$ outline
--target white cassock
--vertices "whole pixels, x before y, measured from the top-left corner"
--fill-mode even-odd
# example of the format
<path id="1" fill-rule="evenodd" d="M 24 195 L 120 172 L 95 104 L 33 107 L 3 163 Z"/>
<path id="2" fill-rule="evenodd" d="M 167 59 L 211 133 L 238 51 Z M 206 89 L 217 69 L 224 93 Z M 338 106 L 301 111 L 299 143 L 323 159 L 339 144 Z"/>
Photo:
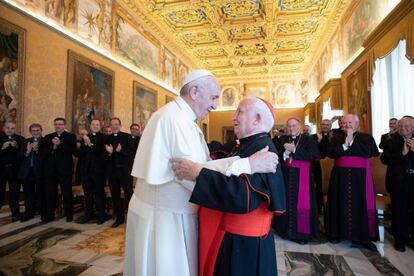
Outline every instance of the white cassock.
<path id="1" fill-rule="evenodd" d="M 199 163 L 206 163 L 209 159 L 209 153 L 202 132 L 195 122 L 196 116 L 192 109 L 181 97 L 177 98 L 154 113 L 146 126 L 139 145 L 131 174 L 138 179 L 133 196 L 130 201 L 127 220 L 126 239 L 126 248 L 124 268 L 124 275 L 145 276 L 196 276 L 198 272 L 198 224 L 197 217 L 198 205 L 188 202 L 195 182 L 180 181 L 176 179 L 169 160 L 174 157 L 186 158 Z M 227 174 L 239 175 L 241 172 L 250 173 L 250 166 L 247 158 L 234 157 L 209 162 L 209 168 L 217 170 Z"/>

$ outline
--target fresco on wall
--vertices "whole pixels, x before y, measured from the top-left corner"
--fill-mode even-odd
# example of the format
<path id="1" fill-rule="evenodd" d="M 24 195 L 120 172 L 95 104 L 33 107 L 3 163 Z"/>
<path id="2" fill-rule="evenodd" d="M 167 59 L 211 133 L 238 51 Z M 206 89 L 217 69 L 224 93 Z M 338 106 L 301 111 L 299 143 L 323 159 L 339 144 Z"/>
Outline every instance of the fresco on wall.
<path id="1" fill-rule="evenodd" d="M 163 79 L 165 83 L 171 87 L 173 87 L 176 80 L 176 59 L 174 55 L 171 52 L 164 48 L 163 63 L 163 70 L 162 75 L 163 75 L 162 79 Z"/>
<path id="2" fill-rule="evenodd" d="M 82 129 L 89 130 L 91 121 L 98 118 L 104 124 L 108 124 L 112 113 L 112 109 L 114 72 L 109 69 L 98 64 L 93 61 L 86 58 L 69 50 L 68 78 L 67 91 L 67 112 L 66 117 L 69 121 L 68 125 L 71 126 L 71 131 L 77 133 Z"/>
<path id="3" fill-rule="evenodd" d="M 275 107 L 280 108 L 290 108 L 303 107 L 307 102 L 307 98 L 308 94 L 309 86 L 307 81 L 299 81 L 295 83 L 274 83 L 270 95 L 270 101 Z"/>
<path id="4" fill-rule="evenodd" d="M 133 104 L 133 122 L 138 124 L 144 127 L 148 121 L 153 113 L 157 110 L 157 93 L 153 90 L 135 81 L 134 80 L 133 87 L 133 93 L 134 97 Z"/>
<path id="5" fill-rule="evenodd" d="M 343 27 L 344 47 L 344 57 L 346 62 L 349 63 L 353 57 L 358 51 L 369 34 L 394 7 L 398 4 L 399 0 L 361 0 L 359 4 L 353 13 L 349 18 Z"/>
<path id="6" fill-rule="evenodd" d="M 81 37 L 86 39 L 90 41 L 94 44 L 102 47 L 107 50 L 109 50 L 111 44 L 112 26 L 111 18 L 112 2 L 111 0 L 97 0 L 93 1 L 79 1 L 78 12 L 78 33 Z"/>
<path id="7" fill-rule="evenodd" d="M 184 64 L 180 61 L 179 60 L 178 69 L 178 78 L 176 87 L 179 89 L 181 89 L 181 86 L 184 80 L 189 73 L 189 68 Z"/>
<path id="8" fill-rule="evenodd" d="M 4 123 L 7 121 L 12 121 L 17 123 L 17 129 L 21 129 L 22 105 L 22 95 L 24 80 L 25 48 L 25 30 L 7 21 L 0 18 L 0 132 L 2 132 Z"/>
<path id="9" fill-rule="evenodd" d="M 267 99 L 267 94 L 268 87 L 267 83 L 249 83 L 244 85 L 244 89 L 245 91 L 244 95 L 247 96 L 253 96 L 265 99 Z"/>
<path id="10" fill-rule="evenodd" d="M 121 11 L 116 8 L 114 16 L 115 27 L 113 31 L 113 52 L 138 68 L 154 77 L 158 77 L 160 57 L 159 56 L 159 46 L 157 42 L 146 34 L 143 33 L 136 24 Z"/>
<path id="11" fill-rule="evenodd" d="M 367 77 L 367 63 L 364 63 L 352 74 L 347 78 L 348 112 L 359 116 L 360 122 L 359 127 L 361 132 L 371 132 L 370 123 L 371 122 L 370 115 L 370 94 L 368 90 Z"/>
<path id="12" fill-rule="evenodd" d="M 227 86 L 223 86 L 220 99 L 221 101 L 221 105 L 220 105 L 222 108 L 237 107 L 240 101 L 240 97 L 239 92 L 236 88 L 237 87 L 233 86 L 225 85 Z"/>

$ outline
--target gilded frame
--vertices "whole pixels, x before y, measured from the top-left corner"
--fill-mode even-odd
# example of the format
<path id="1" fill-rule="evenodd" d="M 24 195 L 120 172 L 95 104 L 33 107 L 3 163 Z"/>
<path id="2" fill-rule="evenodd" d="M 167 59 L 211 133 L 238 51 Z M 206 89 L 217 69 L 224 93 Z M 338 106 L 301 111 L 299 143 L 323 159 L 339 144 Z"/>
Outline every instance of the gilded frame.
<path id="1" fill-rule="evenodd" d="M 113 114 L 114 108 L 114 93 L 115 85 L 114 87 L 115 79 L 115 73 L 110 69 L 97 63 L 96 62 L 77 53 L 71 50 L 68 50 L 68 56 L 67 79 L 66 106 L 66 120 L 68 128 L 72 131 L 76 131 L 74 128 L 74 108 L 77 102 L 74 98 L 75 92 L 75 63 L 79 62 L 98 70 L 102 72 L 111 77 L 111 83 L 109 87 L 111 90 L 109 94 L 110 100 L 110 111 L 109 118 Z"/>
<path id="2" fill-rule="evenodd" d="M 25 62 L 26 52 L 26 31 L 25 29 L 10 22 L 0 17 L 0 31 L 7 33 L 10 32 L 18 34 L 18 51 L 17 55 L 18 61 L 18 91 L 16 99 L 17 100 L 16 117 L 15 121 L 17 126 L 16 128 L 21 134 L 23 129 L 24 108 L 23 107 L 24 87 L 25 83 L 25 66 L 26 60 Z"/>

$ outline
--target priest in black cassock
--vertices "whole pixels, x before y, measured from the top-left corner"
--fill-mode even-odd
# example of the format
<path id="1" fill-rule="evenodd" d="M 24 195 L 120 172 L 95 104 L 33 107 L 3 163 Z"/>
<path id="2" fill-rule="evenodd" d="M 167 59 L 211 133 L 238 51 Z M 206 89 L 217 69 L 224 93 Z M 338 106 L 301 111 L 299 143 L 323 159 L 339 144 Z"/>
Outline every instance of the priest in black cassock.
<path id="1" fill-rule="evenodd" d="M 378 229 L 377 216 L 375 204 L 375 195 L 370 158 L 379 155 L 378 149 L 374 139 L 371 135 L 364 133 L 358 131 L 359 121 L 357 115 L 349 114 L 342 119 L 343 125 L 344 133 L 339 135 L 335 135 L 330 144 L 328 151 L 328 157 L 336 159 L 331 175 L 325 217 L 325 223 L 326 233 L 333 243 L 342 240 L 347 240 L 352 241 L 352 247 L 358 247 L 363 246 L 369 249 L 373 249 L 376 247 L 370 242 L 378 240 Z"/>
<path id="2" fill-rule="evenodd" d="M 125 206 L 128 206 L 130 200 L 133 192 L 131 171 L 132 167 L 133 149 L 133 143 L 129 134 L 121 131 L 121 122 L 119 118 L 113 117 L 110 121 L 112 132 L 112 134 L 107 138 L 105 148 L 107 152 L 107 158 L 106 167 L 109 185 L 114 206 L 114 211 L 116 218 L 115 222 L 113 223 L 111 227 L 117 227 L 125 222 L 125 217 L 124 206 L 121 197 L 121 187 L 124 193 Z"/>
<path id="3" fill-rule="evenodd" d="M 101 132 L 101 122 L 97 119 L 92 119 L 90 126 L 91 133 L 85 134 L 81 137 L 81 144 L 78 151 L 83 157 L 80 169 L 81 183 L 82 182 L 85 199 L 85 214 L 80 223 L 86 223 L 95 218 L 97 219 L 97 223 L 100 224 L 104 223 L 105 219 L 105 193 L 104 188 L 105 184 L 105 157 L 106 155 L 105 144 L 107 137 Z"/>
<path id="4" fill-rule="evenodd" d="M 323 159 L 327 157 L 328 146 L 331 138 L 333 137 L 333 133 L 331 130 L 331 121 L 328 119 L 323 119 L 320 124 L 320 129 L 321 131 L 315 134 L 311 135 L 311 136 L 317 143 L 320 155 L 320 159 Z M 322 212 L 322 209 L 324 205 L 323 196 L 323 187 L 322 170 L 320 160 L 313 160 L 311 164 L 311 170 L 314 176 L 315 182 L 315 188 L 317 207 L 318 212 L 319 216 Z"/>
<path id="5" fill-rule="evenodd" d="M 398 133 L 392 135 L 385 145 L 381 160 L 384 164 L 388 165 L 388 169 L 393 177 L 390 187 L 392 191 L 391 195 L 392 215 L 392 232 L 395 242 L 394 247 L 397 251 L 404 252 L 407 244 L 414 241 L 414 165 L 414 120 L 409 118 L 402 118 L 398 123 Z"/>
<path id="6" fill-rule="evenodd" d="M 270 227 L 273 214 L 285 212 L 285 191 L 280 167 L 278 164 L 275 173 L 258 173 L 251 175 L 227 176 L 219 172 L 204 168 L 199 164 L 186 160 L 187 164 L 193 164 L 186 170 L 179 166 L 174 168 L 178 178 L 197 180 L 190 201 L 201 206 L 199 213 L 199 251 L 199 275 L 207 276 L 214 275 L 238 276 L 267 275 L 277 275 L 274 238 Z M 248 157 L 266 147 L 273 152 L 277 152 L 270 137 L 269 132 L 274 122 L 273 107 L 268 103 L 255 97 L 246 97 L 240 104 L 233 118 L 234 128 L 235 133 L 239 139 L 239 146 L 233 154 L 242 157 Z M 186 176 L 183 171 L 189 172 L 190 177 Z"/>
<path id="7" fill-rule="evenodd" d="M 278 139 L 276 146 L 282 165 L 287 201 L 287 212 L 282 215 L 275 220 L 275 225 L 276 231 L 280 236 L 302 244 L 306 243 L 309 239 L 316 238 L 319 234 L 319 226 L 313 177 L 310 168 L 312 160 L 319 160 L 320 156 L 316 143 L 312 137 L 301 133 L 301 124 L 299 118 L 292 117 L 287 120 L 287 128 L 290 135 L 285 135 Z"/>

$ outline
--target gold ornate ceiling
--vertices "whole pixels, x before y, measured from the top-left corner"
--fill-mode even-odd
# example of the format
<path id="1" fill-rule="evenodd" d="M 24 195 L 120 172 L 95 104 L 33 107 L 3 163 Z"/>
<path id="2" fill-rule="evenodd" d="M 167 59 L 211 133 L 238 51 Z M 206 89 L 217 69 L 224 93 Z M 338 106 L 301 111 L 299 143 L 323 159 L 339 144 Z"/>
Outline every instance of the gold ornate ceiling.
<path id="1" fill-rule="evenodd" d="M 190 1 L 180 0 L 121 0 L 121 4 L 139 19 L 145 17 L 147 27 L 152 28 L 155 36 L 160 36 L 167 42 L 166 46 L 177 50 L 196 67 L 207 68 L 214 72 L 223 81 L 241 81 L 279 79 L 295 79 L 303 77 L 318 57 L 338 24 L 344 12 L 352 1 L 348 0 L 194 0 Z"/>

